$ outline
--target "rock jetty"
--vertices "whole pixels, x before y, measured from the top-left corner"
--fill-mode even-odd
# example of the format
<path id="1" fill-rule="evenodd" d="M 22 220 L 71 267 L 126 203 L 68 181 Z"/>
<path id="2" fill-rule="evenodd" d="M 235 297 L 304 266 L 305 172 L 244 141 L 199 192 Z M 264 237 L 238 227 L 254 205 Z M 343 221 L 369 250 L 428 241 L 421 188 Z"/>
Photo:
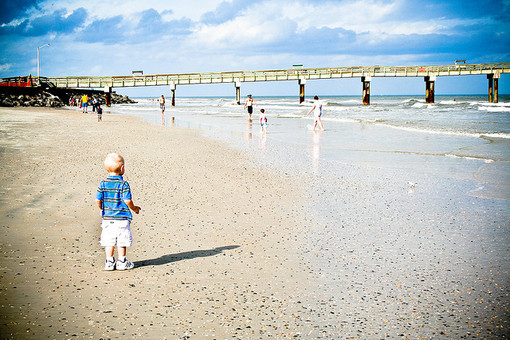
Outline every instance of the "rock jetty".
<path id="1" fill-rule="evenodd" d="M 123 96 L 118 94 L 114 92 L 112 92 L 111 97 L 112 104 L 128 104 L 135 103 L 137 102 L 131 99 L 127 96 Z M 89 97 L 89 98 L 93 97 L 97 99 L 100 104 L 103 105 L 105 104 L 105 94 L 100 92 L 98 93 L 86 93 Z M 76 93 L 74 94 L 73 94 L 68 97 L 68 102 L 72 99 L 74 99 L 77 103 L 85 93 Z"/>
<path id="2" fill-rule="evenodd" d="M 19 87 L 6 87 L 0 86 L 0 106 L 7 107 L 18 107 L 22 106 L 41 107 L 61 107 L 69 104 L 71 99 L 75 98 L 76 103 L 85 93 L 90 97 L 95 97 L 101 105 L 105 104 L 105 95 L 104 91 L 68 89 L 49 88 Z M 137 103 L 127 96 L 123 96 L 114 92 L 111 95 L 111 103 L 116 104 Z"/>
<path id="3" fill-rule="evenodd" d="M 6 93 L 2 91 L 0 93 L 0 106 L 9 107 L 27 106 L 36 107 L 61 107 L 65 105 L 61 98 L 50 93 L 43 91 L 31 94 L 22 94 Z"/>

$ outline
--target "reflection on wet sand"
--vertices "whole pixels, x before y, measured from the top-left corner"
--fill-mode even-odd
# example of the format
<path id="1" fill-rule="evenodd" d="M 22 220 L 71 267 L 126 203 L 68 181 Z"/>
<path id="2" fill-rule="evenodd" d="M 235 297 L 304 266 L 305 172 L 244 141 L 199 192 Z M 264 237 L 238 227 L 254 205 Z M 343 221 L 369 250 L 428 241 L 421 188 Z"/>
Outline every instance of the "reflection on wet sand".
<path id="1" fill-rule="evenodd" d="M 247 125 L 247 127 L 245 135 L 246 140 L 251 140 L 253 136 L 252 129 L 253 126 L 252 121 L 253 120 L 249 119 Z"/>
<path id="2" fill-rule="evenodd" d="M 314 174 L 317 174 L 319 169 L 319 163 L 321 147 L 321 138 L 324 131 L 313 131 L 313 143 L 311 151 L 312 165 L 312 170 Z"/>
<path id="3" fill-rule="evenodd" d="M 266 149 L 266 145 L 267 135 L 265 133 L 261 133 L 259 141 L 259 148 L 260 150 L 264 150 Z"/>

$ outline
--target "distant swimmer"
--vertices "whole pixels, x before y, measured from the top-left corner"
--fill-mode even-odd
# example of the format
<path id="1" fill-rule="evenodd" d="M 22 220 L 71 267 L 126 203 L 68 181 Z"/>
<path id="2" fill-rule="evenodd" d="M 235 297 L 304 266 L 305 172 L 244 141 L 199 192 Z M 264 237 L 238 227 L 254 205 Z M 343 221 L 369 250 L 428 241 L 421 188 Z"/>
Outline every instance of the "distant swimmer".
<path id="1" fill-rule="evenodd" d="M 246 100 L 244 107 L 244 109 L 248 108 L 249 118 L 250 120 L 253 112 L 253 105 L 257 106 L 257 105 L 252 97 L 251 93 Z"/>
<path id="2" fill-rule="evenodd" d="M 325 130 L 324 129 L 321 119 L 322 113 L 322 104 L 319 100 L 319 96 L 315 96 L 314 99 L 314 104 L 312 108 L 307 114 L 307 117 L 310 113 L 314 112 L 314 120 L 315 118 L 313 130 L 315 131 L 316 127 L 319 122 L 320 128 L 321 130 Z"/>

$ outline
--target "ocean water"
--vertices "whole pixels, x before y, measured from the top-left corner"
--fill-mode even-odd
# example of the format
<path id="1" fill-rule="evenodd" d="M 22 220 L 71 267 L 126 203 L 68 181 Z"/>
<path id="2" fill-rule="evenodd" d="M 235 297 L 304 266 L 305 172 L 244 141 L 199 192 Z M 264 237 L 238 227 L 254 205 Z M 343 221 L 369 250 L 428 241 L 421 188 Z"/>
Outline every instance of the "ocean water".
<path id="1" fill-rule="evenodd" d="M 254 97 L 257 104 L 250 122 L 247 112 L 231 98 L 176 98 L 176 107 L 167 106 L 163 121 L 156 98 L 136 98 L 137 104 L 115 105 L 110 109 L 110 113 L 134 115 L 154 124 L 161 124 L 168 128 L 179 127 L 201 130 L 205 136 L 223 141 L 234 147 L 246 150 L 255 156 L 261 164 L 286 172 L 326 176 L 347 165 L 390 171 L 402 171 L 460 181 L 470 181 L 473 186 L 466 189 L 466 194 L 489 199 L 510 200 L 510 96 L 500 96 L 500 103 L 487 103 L 487 96 L 436 96 L 435 104 L 426 104 L 424 98 L 417 96 L 376 96 L 371 98 L 371 105 L 363 106 L 360 97 L 322 97 L 324 132 L 312 132 L 313 117 L 306 115 L 313 103 L 310 98 L 300 105 L 297 97 Z M 261 133 L 257 114 L 261 108 L 265 108 L 269 121 L 267 136 Z"/>

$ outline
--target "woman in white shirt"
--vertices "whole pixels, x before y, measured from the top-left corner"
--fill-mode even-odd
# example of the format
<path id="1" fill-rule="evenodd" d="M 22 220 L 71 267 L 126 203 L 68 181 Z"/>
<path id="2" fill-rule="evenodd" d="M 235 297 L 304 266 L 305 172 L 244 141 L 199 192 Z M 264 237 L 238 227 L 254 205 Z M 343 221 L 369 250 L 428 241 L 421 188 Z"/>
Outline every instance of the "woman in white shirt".
<path id="1" fill-rule="evenodd" d="M 312 112 L 314 112 L 314 118 L 315 118 L 313 130 L 315 131 L 317 124 L 319 124 L 321 130 L 324 130 L 323 124 L 321 120 L 322 110 L 322 104 L 319 100 L 318 96 L 314 96 L 314 104 L 312 108 L 307 114 L 307 115 L 311 113 Z"/>

